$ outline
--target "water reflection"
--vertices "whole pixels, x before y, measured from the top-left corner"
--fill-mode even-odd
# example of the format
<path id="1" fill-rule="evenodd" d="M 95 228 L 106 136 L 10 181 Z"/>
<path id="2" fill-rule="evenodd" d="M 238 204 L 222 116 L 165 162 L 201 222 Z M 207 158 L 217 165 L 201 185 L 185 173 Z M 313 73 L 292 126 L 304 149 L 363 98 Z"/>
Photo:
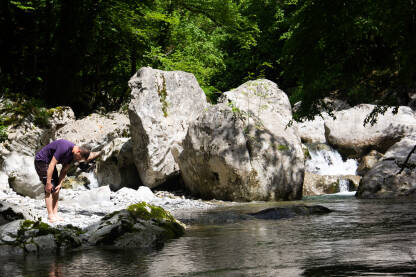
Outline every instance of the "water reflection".
<path id="1" fill-rule="evenodd" d="M 374 275 L 379 276 L 416 275 L 416 204 L 411 202 L 357 200 L 353 198 L 333 198 L 317 199 L 307 201 L 314 204 L 323 204 L 335 212 L 321 216 L 307 216 L 275 221 L 269 220 L 239 220 L 236 216 L 230 223 L 222 218 L 217 221 L 200 219 L 206 223 L 192 225 L 183 237 L 169 242 L 162 250 L 143 253 L 135 251 L 117 251 L 109 249 L 94 249 L 63 255 L 51 255 L 0 258 L 0 276 L 7 276 L 359 276 Z M 227 212 L 238 213 L 256 212 L 261 208 L 267 208 L 278 203 L 266 203 L 232 208 Z"/>

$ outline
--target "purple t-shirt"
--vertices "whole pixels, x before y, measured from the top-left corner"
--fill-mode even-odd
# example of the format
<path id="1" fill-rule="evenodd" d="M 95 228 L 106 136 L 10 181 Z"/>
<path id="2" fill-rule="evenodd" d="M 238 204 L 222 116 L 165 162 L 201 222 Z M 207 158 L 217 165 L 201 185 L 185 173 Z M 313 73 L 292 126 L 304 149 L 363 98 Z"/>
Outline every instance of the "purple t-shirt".
<path id="1" fill-rule="evenodd" d="M 58 162 L 58 164 L 64 164 L 62 165 L 68 164 L 72 161 L 73 157 L 73 153 L 72 152 L 74 145 L 72 142 L 62 139 L 53 142 L 47 145 L 40 150 L 40 151 L 36 153 L 35 160 L 45 161 L 48 165 L 51 161 L 53 156 L 54 157 L 55 157 Z"/>

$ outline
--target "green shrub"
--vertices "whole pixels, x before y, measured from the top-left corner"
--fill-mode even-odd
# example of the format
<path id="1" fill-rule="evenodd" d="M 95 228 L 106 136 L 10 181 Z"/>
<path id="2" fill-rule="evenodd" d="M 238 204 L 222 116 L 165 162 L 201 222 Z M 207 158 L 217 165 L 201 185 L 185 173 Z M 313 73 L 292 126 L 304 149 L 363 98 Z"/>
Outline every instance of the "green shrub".
<path id="1" fill-rule="evenodd" d="M 6 141 L 8 139 L 7 128 L 6 126 L 2 125 L 0 125 L 0 143 Z"/>

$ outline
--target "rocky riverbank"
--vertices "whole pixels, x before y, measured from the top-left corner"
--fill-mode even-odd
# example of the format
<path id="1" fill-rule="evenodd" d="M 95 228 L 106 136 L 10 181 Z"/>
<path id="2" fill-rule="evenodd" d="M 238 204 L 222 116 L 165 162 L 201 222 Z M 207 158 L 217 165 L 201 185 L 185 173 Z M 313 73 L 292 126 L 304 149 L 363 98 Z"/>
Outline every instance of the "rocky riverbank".
<path id="1" fill-rule="evenodd" d="M 416 142 L 416 113 L 409 107 L 387 108 L 384 114 L 379 114 L 374 124 L 363 125 L 376 106 L 367 104 L 351 107 L 336 100 L 326 100 L 335 103 L 334 118 L 326 113 L 312 121 L 290 125 L 293 119 L 291 106 L 287 95 L 274 83 L 268 80 L 249 81 L 234 89 L 224 93 L 215 106 L 208 103 L 193 74 L 177 71 L 168 72 L 143 67 L 130 79 L 131 99 L 127 109 L 105 114 L 94 114 L 76 119 L 71 107 L 59 107 L 45 111 L 48 116 L 46 124 L 38 126 L 30 115 L 7 127 L 7 137 L 0 145 L 0 205 L 9 212 L 14 211 L 30 222 L 9 223 L 5 225 L 10 230 L 18 226 L 26 226 L 22 232 L 37 233 L 47 217 L 43 196 L 43 189 L 33 165 L 34 154 L 46 144 L 57 139 L 66 139 L 95 151 L 101 151 L 101 156 L 90 165 L 73 164 L 60 194 L 59 209 L 65 220 L 51 225 L 47 235 L 57 236 L 56 228 L 66 228 L 67 224 L 83 232 L 98 232 L 100 238 L 91 233 L 82 239 L 83 243 L 96 236 L 96 242 L 109 240 L 101 230 L 112 233 L 114 244 L 127 245 L 126 234 L 140 233 L 139 237 L 133 236 L 134 244 L 140 242 L 143 228 L 150 232 L 148 239 L 153 242 L 164 232 L 170 233 L 171 226 L 188 211 L 206 210 L 223 205 L 232 205 L 234 201 L 265 201 L 298 200 L 307 194 L 321 194 L 339 191 L 341 181 L 351 180 L 349 187 L 358 191 L 357 197 L 374 198 L 414 197 L 416 189 L 414 169 L 416 162 L 412 150 Z M 358 162 L 358 177 L 356 172 L 327 176 L 308 164 L 311 155 L 305 143 L 313 144 L 319 148 L 331 147 L 341 153 L 340 160 L 355 158 Z M 180 183 L 195 197 L 205 200 L 186 199 L 166 192 L 153 193 L 150 189 L 169 188 Z M 3 99 L 0 105 L 0 116 L 10 117 L 3 107 L 15 104 Z M 35 237 L 24 237 L 25 248 Z M 20 242 L 23 238 L 20 233 L 12 236 Z"/>
<path id="2" fill-rule="evenodd" d="M 70 189 L 62 189 L 60 193 L 59 211 L 64 220 L 52 223 L 48 223 L 45 202 L 43 199 L 36 199 L 22 196 L 10 189 L 8 193 L 0 192 L 0 203 L 6 207 L 11 207 L 15 212 L 24 214 L 26 219 L 37 221 L 38 219 L 53 226 L 57 226 L 70 224 L 76 227 L 83 229 L 96 223 L 104 216 L 113 212 L 125 209 L 130 205 L 143 201 L 152 205 L 159 206 L 163 208 L 175 216 L 184 211 L 193 211 L 209 209 L 224 205 L 230 204 L 222 201 L 209 201 L 186 199 L 168 192 L 157 192 L 156 195 L 148 188 L 143 186 L 136 190 L 128 188 L 123 188 L 115 192 L 110 190 L 109 186 L 97 187 L 99 188 L 74 190 Z"/>

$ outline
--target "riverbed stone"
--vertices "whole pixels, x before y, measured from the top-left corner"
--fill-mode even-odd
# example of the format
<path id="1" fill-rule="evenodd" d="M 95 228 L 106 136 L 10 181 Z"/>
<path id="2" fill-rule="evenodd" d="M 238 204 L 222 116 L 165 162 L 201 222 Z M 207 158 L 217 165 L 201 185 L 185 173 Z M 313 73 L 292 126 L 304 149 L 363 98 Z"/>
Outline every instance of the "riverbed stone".
<path id="1" fill-rule="evenodd" d="M 260 211 L 255 213 L 251 213 L 250 215 L 258 219 L 270 220 L 274 220 L 286 218 L 291 218 L 296 216 L 321 215 L 326 214 L 332 212 L 331 210 L 326 207 L 319 205 L 311 205 L 313 206 L 305 205 L 293 205 L 295 206 L 279 207 L 271 208 Z"/>
<path id="2" fill-rule="evenodd" d="M 383 158 L 378 161 L 375 166 L 364 175 L 360 183 L 356 196 L 360 198 L 396 198 L 403 197 L 416 198 L 416 154 L 414 153 L 411 155 L 406 165 L 403 164 L 408 155 L 416 144 L 416 136 L 407 137 L 394 144 L 385 154 Z"/>
<path id="3" fill-rule="evenodd" d="M 340 180 L 347 180 L 348 191 L 356 191 L 358 187 L 361 177 L 353 175 L 320 175 L 305 171 L 305 174 L 303 186 L 303 196 L 310 196 L 327 194 L 331 194 L 340 192 Z"/>
<path id="4" fill-rule="evenodd" d="M 383 156 L 383 154 L 375 150 L 371 150 L 368 154 L 361 158 L 357 169 L 357 174 L 361 176 L 364 176 L 370 169 L 374 167 L 377 163 Z"/>
<path id="5" fill-rule="evenodd" d="M 17 152 L 11 152 L 11 153 L 3 157 L 4 161 L 3 162 L 2 171 L 7 175 L 8 179 L 9 186 L 16 192 L 24 196 L 28 196 L 32 198 L 36 198 L 42 196 L 44 192 L 44 187 L 39 178 L 36 172 L 34 165 L 34 157 L 25 155 Z"/>
<path id="6" fill-rule="evenodd" d="M 394 108 L 390 108 L 383 114 L 379 114 L 374 125 L 368 124 L 364 127 L 364 122 L 376 106 L 368 104 L 361 104 L 350 109 L 334 112 L 335 119 L 331 118 L 325 119 L 325 132 L 326 140 L 340 152 L 343 156 L 354 157 L 360 157 L 372 150 L 376 150 L 383 153 L 396 142 L 405 137 L 414 134 L 416 130 L 416 114 L 408 107 L 402 106 L 398 108 L 397 114 L 393 114 Z"/>
<path id="7" fill-rule="evenodd" d="M 302 122 L 295 123 L 298 129 L 299 135 L 300 136 L 303 143 L 326 143 L 325 131 L 324 124 L 324 118 L 322 117 L 327 117 L 328 115 L 324 112 L 321 118 L 321 116 L 316 116 L 311 120 L 306 120 Z"/>
<path id="8" fill-rule="evenodd" d="M 10 205 L 6 203 L 0 203 L 0 225 L 3 225 L 12 221 L 28 218 L 24 216 L 25 212 L 21 209 L 15 206 Z"/>
<path id="9" fill-rule="evenodd" d="M 263 79 L 248 82 L 233 90 L 224 93 L 220 100 L 220 104 L 209 108 L 190 125 L 187 135 L 183 143 L 183 152 L 178 157 L 183 179 L 187 187 L 193 192 L 206 199 L 213 198 L 227 200 L 249 201 L 254 200 L 286 200 L 299 199 L 301 195 L 304 167 L 304 157 L 299 136 L 296 129 L 287 126 L 291 118 L 291 108 L 287 95 L 273 82 Z"/>
<path id="10" fill-rule="evenodd" d="M 193 74 L 179 71 L 163 71 L 145 67 L 139 70 L 130 80 L 129 85 L 132 90 L 132 97 L 129 107 L 129 114 L 131 125 L 131 133 L 135 163 L 142 181 L 144 185 L 153 188 L 165 182 L 169 179 L 179 175 L 179 168 L 171 152 L 172 145 L 177 145 L 180 152 L 182 141 L 186 134 L 189 123 L 195 119 L 208 105 L 205 95 Z"/>
<path id="11" fill-rule="evenodd" d="M 41 221 L 21 220 L 16 220 L 0 227 L 0 245 L 4 246 L 5 245 L 20 249 L 24 249 L 25 252 L 34 252 L 38 253 L 45 252 L 54 252 L 57 250 L 73 249 L 81 246 L 81 240 L 79 237 L 82 232 L 81 229 L 68 225 L 55 228 Z"/>
<path id="12" fill-rule="evenodd" d="M 218 104 L 207 109 L 190 127 L 183 143 L 183 152 L 178 156 L 183 179 L 186 186 L 194 193 L 205 199 L 235 200 L 239 201 L 262 200 L 292 200 L 301 198 L 304 166 L 300 139 L 284 131 L 283 122 L 280 126 L 281 128 L 270 129 L 265 125 L 260 125 L 260 119 L 252 115 L 249 121 L 241 117 L 241 113 L 226 104 Z"/>
<path id="13" fill-rule="evenodd" d="M 97 224 L 89 228 L 85 236 L 89 245 L 108 245 L 120 248 L 136 248 L 144 249 L 163 245 L 166 240 L 179 237 L 184 234 L 184 227 L 177 221 L 173 217 L 170 213 L 159 207 L 147 204 L 144 201 L 130 206 L 126 209 L 112 213 L 106 216 Z"/>

